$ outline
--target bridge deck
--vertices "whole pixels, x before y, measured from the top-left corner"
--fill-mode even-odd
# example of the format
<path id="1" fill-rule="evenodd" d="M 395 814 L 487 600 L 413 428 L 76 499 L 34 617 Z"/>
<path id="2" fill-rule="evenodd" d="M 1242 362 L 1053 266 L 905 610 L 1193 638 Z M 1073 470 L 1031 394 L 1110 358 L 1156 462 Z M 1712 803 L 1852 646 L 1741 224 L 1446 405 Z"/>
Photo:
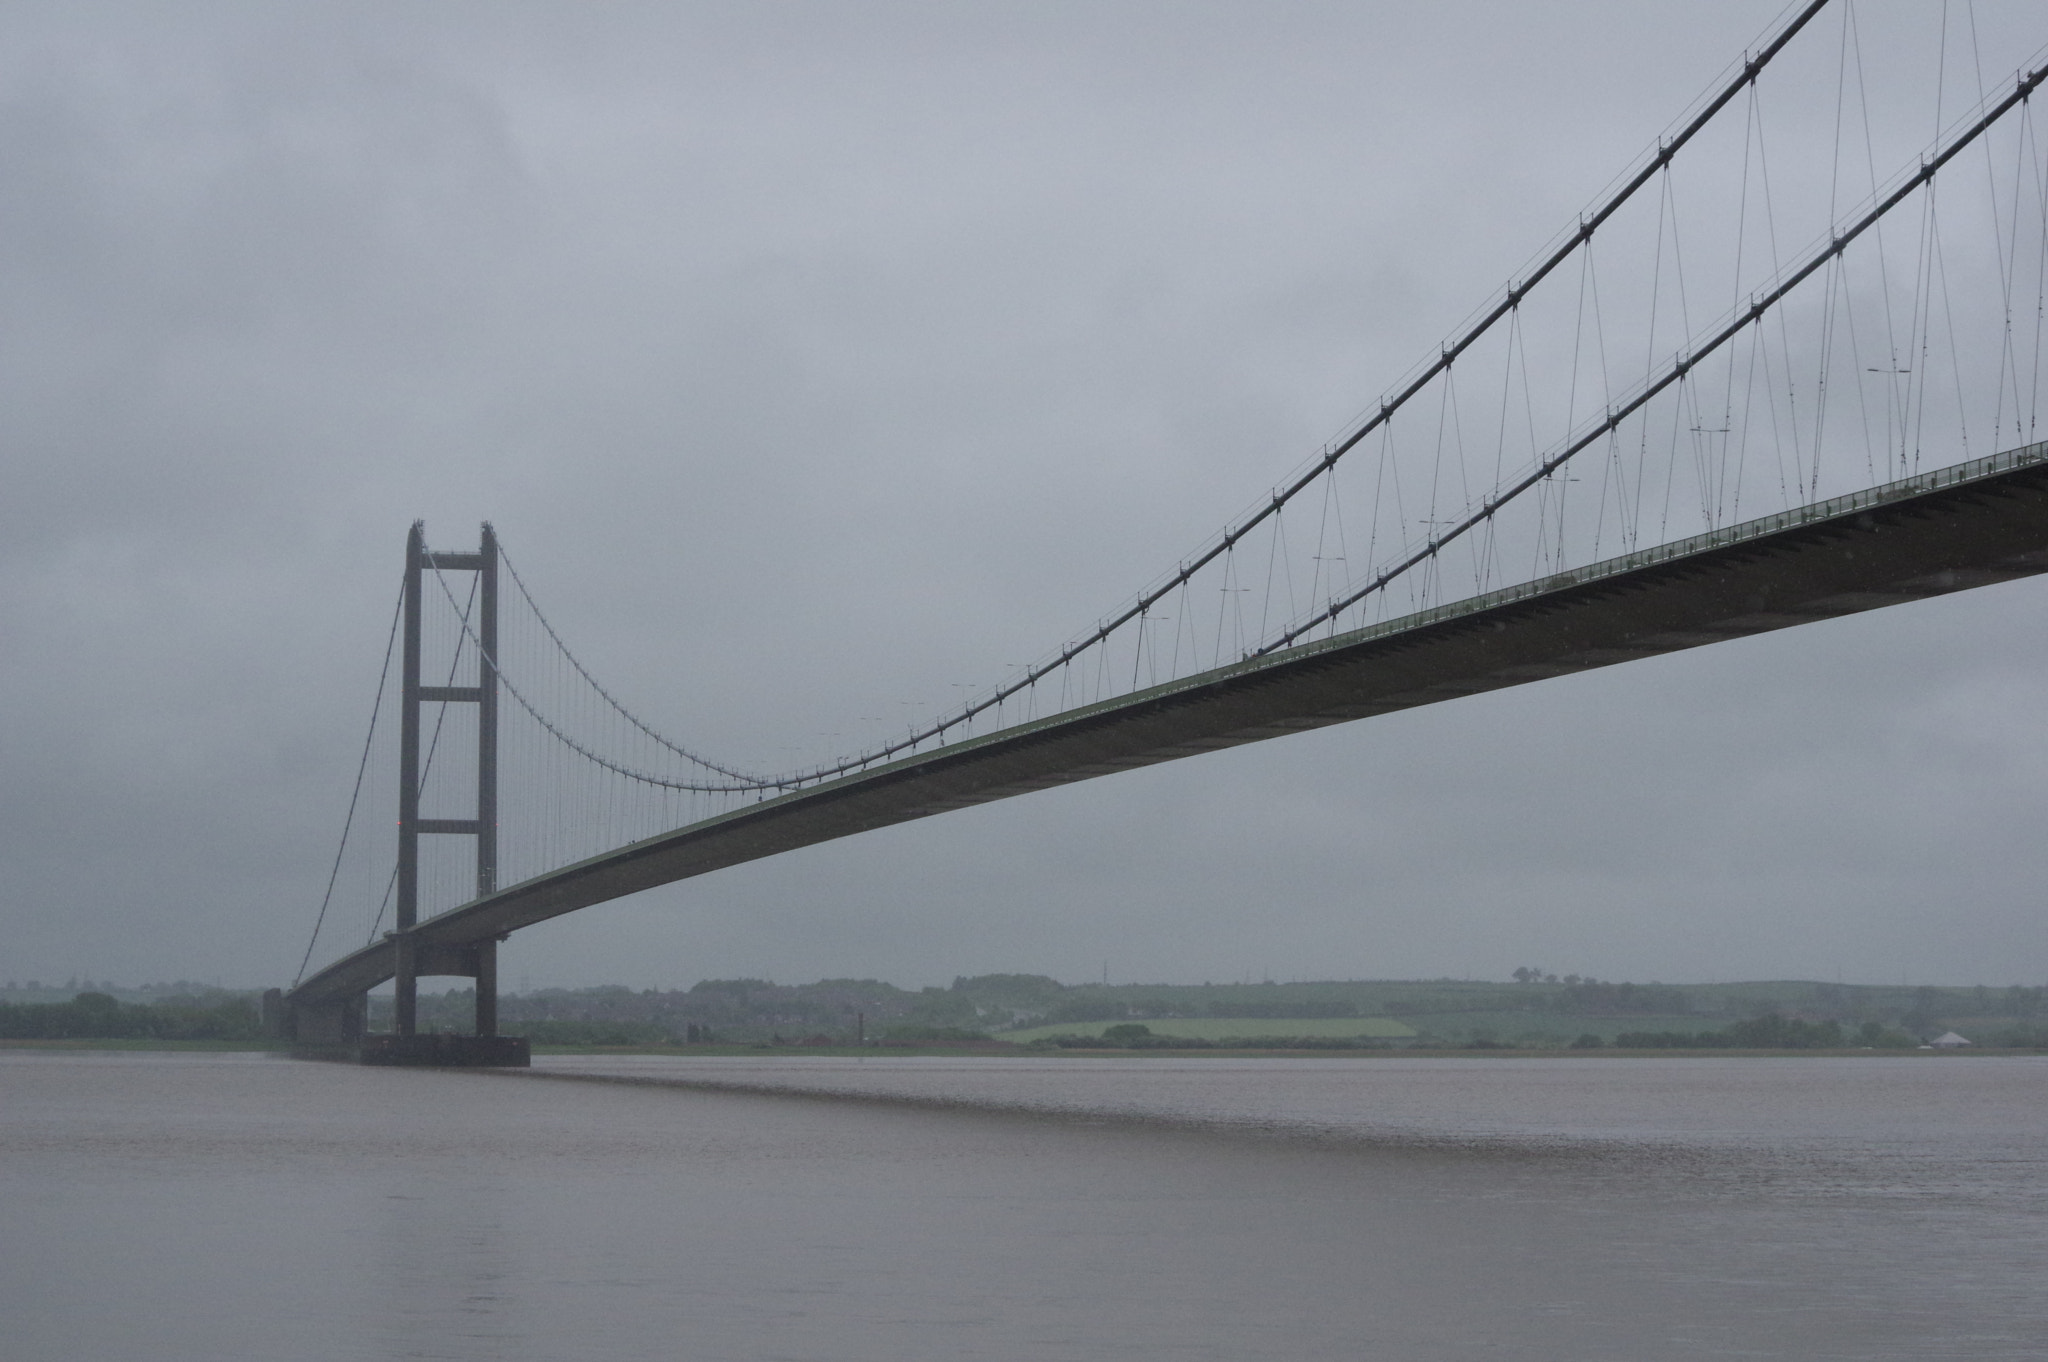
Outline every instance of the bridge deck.
<path id="1" fill-rule="evenodd" d="M 416 942 L 426 951 L 471 944 L 614 898 L 830 839 L 1067 783 L 1310 729 L 2048 571 L 2048 443 L 2042 443 L 1411 615 L 961 742 L 704 820 L 506 888 L 418 924 Z M 362 992 L 395 975 L 395 949 L 388 938 L 327 966 L 288 995 L 292 1004 L 323 1003 Z"/>

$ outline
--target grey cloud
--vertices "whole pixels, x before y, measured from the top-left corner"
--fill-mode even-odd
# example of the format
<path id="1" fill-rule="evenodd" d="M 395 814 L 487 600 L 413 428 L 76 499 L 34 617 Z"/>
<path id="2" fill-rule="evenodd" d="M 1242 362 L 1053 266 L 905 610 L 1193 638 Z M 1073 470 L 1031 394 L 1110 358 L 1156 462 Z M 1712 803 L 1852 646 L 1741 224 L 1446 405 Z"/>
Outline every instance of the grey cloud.
<path id="1" fill-rule="evenodd" d="M 713 5 L 14 6 L 0 82 L 0 460 L 0 762 L 0 976 L 187 976 L 276 983 L 297 963 L 345 802 L 408 522 L 460 545 L 489 517 L 570 639 L 621 696 L 704 747 L 758 767 L 797 763 L 1038 655 L 1158 574 L 1341 426 L 1559 227 L 1775 14 L 1774 4 L 1646 5 Z M 2023 851 L 2038 793 L 2042 594 L 2021 585 L 1221 755 L 875 834 L 615 904 L 515 939 L 506 974 L 560 983 L 873 973 L 911 984 L 1006 968 L 1127 977 L 1501 973 L 1530 960 L 1605 976 L 1824 975 L 2038 981 L 2048 958 L 2026 927 L 2045 886 Z"/>

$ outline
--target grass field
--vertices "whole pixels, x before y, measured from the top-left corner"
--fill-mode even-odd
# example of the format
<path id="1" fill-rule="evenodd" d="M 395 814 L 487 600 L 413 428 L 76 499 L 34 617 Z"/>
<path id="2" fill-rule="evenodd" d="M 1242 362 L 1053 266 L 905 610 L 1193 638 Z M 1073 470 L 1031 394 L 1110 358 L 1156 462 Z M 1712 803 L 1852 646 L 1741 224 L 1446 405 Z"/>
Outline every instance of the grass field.
<path id="1" fill-rule="evenodd" d="M 1388 1040 L 1412 1039 L 1420 1035 L 1457 1045 L 1478 1037 L 1505 1042 L 1566 1044 L 1588 1031 L 1610 1043 L 1619 1031 L 1701 1031 L 1726 1025 L 1725 1019 L 1674 1015 L 1591 1016 L 1564 1013 L 1471 1011 L 1421 1014 L 1405 1021 L 1382 1017 L 1360 1018 L 1196 1018 L 1143 1021 L 1154 1034 L 1214 1041 L 1233 1037 L 1366 1037 Z M 1068 1035 L 1100 1036 L 1114 1021 L 1044 1025 L 996 1034 L 998 1039 L 1025 1044 L 1045 1036 Z"/>
<path id="2" fill-rule="evenodd" d="M 1149 1020 L 1142 1023 L 1155 1035 L 1213 1041 L 1241 1037 L 1302 1037 L 1402 1039 L 1416 1035 L 1415 1029 L 1389 1018 L 1351 1018 L 1196 1018 Z M 1105 1021 L 1046 1025 L 998 1033 L 996 1039 L 1025 1044 L 1042 1037 L 1059 1035 L 1100 1036 L 1107 1027 L 1120 1023 Z"/>
<path id="3" fill-rule="evenodd" d="M 1611 1043 L 1616 1034 L 1627 1031 L 1673 1031 L 1694 1032 L 1719 1029 L 1735 1018 L 1650 1014 L 1625 1016 L 1532 1012 L 1473 1012 L 1459 1013 L 1432 1013 L 1411 1018 L 1417 1030 L 1435 1038 L 1459 1044 L 1479 1036 L 1504 1042 L 1550 1040 L 1564 1044 L 1582 1034 L 1592 1033 Z"/>

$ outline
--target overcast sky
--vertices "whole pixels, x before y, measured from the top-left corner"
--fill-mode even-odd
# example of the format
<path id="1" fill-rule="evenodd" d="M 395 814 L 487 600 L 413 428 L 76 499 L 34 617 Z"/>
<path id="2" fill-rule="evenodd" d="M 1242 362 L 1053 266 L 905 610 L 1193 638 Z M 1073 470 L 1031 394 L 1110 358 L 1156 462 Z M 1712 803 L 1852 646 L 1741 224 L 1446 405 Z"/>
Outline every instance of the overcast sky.
<path id="1" fill-rule="evenodd" d="M 846 746 L 868 716 L 937 710 L 1060 642 L 1165 569 L 1369 403 L 1574 215 L 1777 16 L 1778 2 L 1395 3 L 11 5 L 0 30 L 0 978 L 289 982 L 310 929 L 348 797 L 409 522 L 460 548 L 488 517 L 572 644 L 613 691 L 675 735 L 753 769 L 781 769 Z M 1797 977 L 2005 984 L 2048 980 L 2048 582 L 2025 582 L 1475 698 L 973 809 L 719 873 L 526 931 L 505 948 L 507 986 L 873 975 L 911 986 L 996 970 L 1129 980 L 1505 975 L 1519 964 L 1635 981 Z"/>

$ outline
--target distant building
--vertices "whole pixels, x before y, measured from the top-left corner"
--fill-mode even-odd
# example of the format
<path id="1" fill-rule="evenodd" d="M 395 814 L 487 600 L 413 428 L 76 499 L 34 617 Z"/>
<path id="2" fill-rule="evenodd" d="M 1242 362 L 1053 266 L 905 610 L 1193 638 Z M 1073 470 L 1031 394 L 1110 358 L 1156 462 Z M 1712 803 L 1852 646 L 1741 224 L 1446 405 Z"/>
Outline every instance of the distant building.
<path id="1" fill-rule="evenodd" d="M 1930 1045 L 1934 1048 L 1945 1048 L 1949 1049 L 1965 1047 L 1974 1044 L 1970 1040 L 1953 1031 L 1949 1031 L 1931 1041 Z"/>

